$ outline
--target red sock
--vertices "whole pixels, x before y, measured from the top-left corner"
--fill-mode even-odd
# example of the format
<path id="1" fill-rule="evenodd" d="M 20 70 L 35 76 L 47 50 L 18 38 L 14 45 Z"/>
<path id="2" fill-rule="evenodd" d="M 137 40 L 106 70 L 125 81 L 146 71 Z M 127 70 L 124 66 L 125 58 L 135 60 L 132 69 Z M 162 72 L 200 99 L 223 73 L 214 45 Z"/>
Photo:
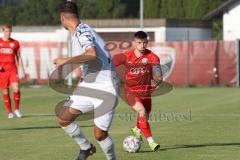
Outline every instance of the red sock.
<path id="1" fill-rule="evenodd" d="M 137 127 L 139 127 L 140 128 L 142 132 L 146 139 L 147 138 L 148 138 L 152 136 L 150 126 L 148 122 L 148 120 L 147 116 L 141 116 L 143 117 L 138 117 L 137 122 L 138 120 Z"/>
<path id="2" fill-rule="evenodd" d="M 11 102 L 9 94 L 3 94 L 3 98 L 6 108 L 10 114 L 11 111 L 12 113 Z"/>
<path id="3" fill-rule="evenodd" d="M 14 109 L 17 110 L 19 109 L 20 97 L 20 92 L 17 92 L 13 94 L 14 100 Z"/>

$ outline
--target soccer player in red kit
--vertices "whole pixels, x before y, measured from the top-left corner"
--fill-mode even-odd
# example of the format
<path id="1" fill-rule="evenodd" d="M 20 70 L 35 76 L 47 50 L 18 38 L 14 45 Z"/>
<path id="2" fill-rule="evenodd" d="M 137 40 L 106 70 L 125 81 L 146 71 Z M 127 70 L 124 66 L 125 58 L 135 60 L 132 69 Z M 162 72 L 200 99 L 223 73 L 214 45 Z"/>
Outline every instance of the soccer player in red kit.
<path id="1" fill-rule="evenodd" d="M 6 107 L 8 111 L 8 118 L 13 118 L 14 116 L 11 105 L 11 101 L 9 93 L 9 86 L 11 86 L 13 90 L 14 110 L 15 115 L 20 118 L 21 116 L 22 118 L 22 114 L 19 109 L 20 97 L 19 83 L 18 72 L 18 66 L 21 67 L 23 76 L 24 78 L 25 74 L 22 61 L 20 54 L 20 46 L 18 41 L 11 38 L 12 26 L 9 24 L 4 24 L 2 27 L 3 36 L 0 40 L 0 87 L 3 91 L 3 99 Z"/>
<path id="2" fill-rule="evenodd" d="M 162 73 L 160 65 L 160 60 L 157 55 L 156 55 L 151 51 L 147 49 L 148 41 L 148 37 L 146 33 L 142 31 L 135 32 L 133 43 L 134 49 L 128 51 L 124 53 L 115 55 L 113 58 L 113 62 L 115 66 L 124 65 L 125 71 L 124 94 L 126 102 L 132 107 L 132 109 L 138 113 L 137 124 L 132 130 L 136 137 L 142 140 L 141 133 L 143 133 L 149 144 L 151 150 L 155 151 L 159 149 L 160 145 L 156 143 L 152 137 L 150 126 L 148 120 L 149 115 L 151 110 L 151 92 L 153 92 L 162 81 Z"/>

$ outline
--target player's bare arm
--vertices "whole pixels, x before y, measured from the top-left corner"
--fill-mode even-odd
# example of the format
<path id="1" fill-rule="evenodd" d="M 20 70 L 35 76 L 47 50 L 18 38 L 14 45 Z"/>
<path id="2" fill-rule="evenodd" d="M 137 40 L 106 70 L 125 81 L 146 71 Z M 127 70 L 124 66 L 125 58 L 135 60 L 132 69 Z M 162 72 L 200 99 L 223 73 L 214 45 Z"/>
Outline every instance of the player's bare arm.
<path id="1" fill-rule="evenodd" d="M 16 55 L 16 65 L 21 68 L 22 73 L 22 77 L 25 78 L 25 74 L 26 76 L 25 71 L 22 59 L 21 55 L 19 53 L 17 54 Z"/>
<path id="2" fill-rule="evenodd" d="M 159 85 L 162 81 L 163 80 L 161 67 L 160 64 L 156 64 L 152 66 L 152 70 L 153 74 L 154 85 Z"/>
<path id="3" fill-rule="evenodd" d="M 96 59 L 96 51 L 95 47 L 91 47 L 87 48 L 85 52 L 83 54 L 71 57 L 62 58 L 58 58 L 54 59 L 53 63 L 58 67 L 63 65 L 66 64 L 78 64 L 85 63 L 92 60 Z"/>

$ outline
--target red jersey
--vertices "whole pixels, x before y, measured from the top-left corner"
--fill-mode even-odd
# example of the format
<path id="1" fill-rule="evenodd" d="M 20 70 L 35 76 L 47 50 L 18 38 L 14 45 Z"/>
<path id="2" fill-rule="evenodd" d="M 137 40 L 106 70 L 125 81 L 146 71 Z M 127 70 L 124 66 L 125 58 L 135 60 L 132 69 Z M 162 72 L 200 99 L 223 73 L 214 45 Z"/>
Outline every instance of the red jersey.
<path id="1" fill-rule="evenodd" d="M 17 69 L 15 62 L 15 56 L 20 53 L 20 46 L 18 41 L 11 38 L 9 40 L 5 41 L 1 38 L 0 39 L 0 67 L 4 67 L 2 68 L 6 71 L 10 70 Z"/>
<path id="2" fill-rule="evenodd" d="M 135 90 L 143 91 L 143 92 L 150 89 L 151 83 L 152 78 L 153 80 L 152 70 L 152 66 L 158 64 L 160 64 L 160 60 L 158 56 L 153 53 L 152 51 L 148 50 L 141 56 L 137 58 L 133 50 L 128 51 L 128 52 L 114 56 L 113 61 L 113 63 L 117 66 L 121 65 L 121 64 L 125 66 L 125 87 Z"/>

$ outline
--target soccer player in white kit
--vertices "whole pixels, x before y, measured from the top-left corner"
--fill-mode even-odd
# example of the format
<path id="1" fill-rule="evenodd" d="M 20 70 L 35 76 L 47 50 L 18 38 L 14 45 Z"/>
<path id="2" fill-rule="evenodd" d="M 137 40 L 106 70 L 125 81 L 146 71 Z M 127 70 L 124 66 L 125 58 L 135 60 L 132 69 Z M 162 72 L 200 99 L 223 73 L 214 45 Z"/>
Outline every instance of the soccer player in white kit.
<path id="1" fill-rule="evenodd" d="M 96 149 L 87 139 L 84 135 L 80 127 L 76 121 L 77 117 L 89 112 L 89 111 L 94 110 L 94 135 L 105 155 L 108 160 L 115 160 L 116 158 L 114 148 L 114 144 L 108 132 L 110 126 L 112 121 L 115 107 L 117 103 L 118 93 L 118 80 L 116 80 L 116 74 L 111 62 L 111 58 L 108 52 L 105 48 L 104 42 L 93 29 L 79 20 L 77 7 L 75 3 L 71 2 L 65 2 L 60 8 L 60 17 L 62 25 L 68 30 L 69 30 L 72 36 L 72 52 L 74 56 L 63 58 L 55 58 L 54 63 L 58 68 L 66 64 L 82 64 L 83 74 L 83 80 L 78 82 L 78 86 L 70 97 L 69 101 L 65 103 L 58 115 L 58 121 L 63 130 L 74 139 L 74 140 L 80 147 L 80 152 L 76 160 L 85 160 L 89 156 L 95 153 Z M 92 62 L 91 68 L 89 68 L 89 62 Z"/>

